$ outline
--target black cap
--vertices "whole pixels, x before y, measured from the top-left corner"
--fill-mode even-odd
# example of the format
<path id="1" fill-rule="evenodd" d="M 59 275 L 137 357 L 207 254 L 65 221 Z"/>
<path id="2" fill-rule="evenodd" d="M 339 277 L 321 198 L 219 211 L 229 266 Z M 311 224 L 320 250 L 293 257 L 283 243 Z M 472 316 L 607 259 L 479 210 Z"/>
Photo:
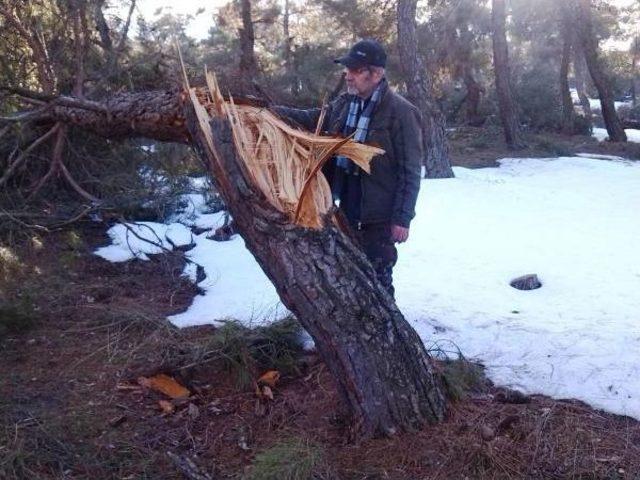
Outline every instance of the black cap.
<path id="1" fill-rule="evenodd" d="M 385 67 L 386 61 L 386 52 L 380 43 L 374 40 L 367 39 L 359 41 L 352 47 L 347 55 L 333 61 L 339 63 L 349 68 L 360 68 L 369 65 L 374 66 Z"/>

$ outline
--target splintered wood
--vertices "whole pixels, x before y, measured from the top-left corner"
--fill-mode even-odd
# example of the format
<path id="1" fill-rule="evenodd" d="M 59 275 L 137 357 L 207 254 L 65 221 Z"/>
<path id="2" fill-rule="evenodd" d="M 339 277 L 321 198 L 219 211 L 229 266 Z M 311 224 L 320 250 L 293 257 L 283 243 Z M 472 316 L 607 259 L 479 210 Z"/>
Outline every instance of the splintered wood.
<path id="1" fill-rule="evenodd" d="M 209 146 L 215 157 L 219 158 L 212 140 L 209 124 L 212 116 L 221 116 L 228 119 L 232 128 L 234 144 L 248 181 L 260 190 L 274 207 L 285 214 L 293 223 L 310 228 L 321 228 L 324 216 L 332 206 L 331 190 L 321 171 L 322 165 L 334 155 L 343 155 L 349 158 L 366 172 L 370 171 L 370 162 L 373 156 L 384 153 L 382 149 L 358 143 L 349 138 L 330 137 L 302 131 L 291 127 L 267 109 L 253 106 L 234 103 L 233 99 L 224 100 L 214 75 L 205 71 L 210 98 L 204 100 L 196 95 L 195 89 L 190 89 L 190 97 Z"/>

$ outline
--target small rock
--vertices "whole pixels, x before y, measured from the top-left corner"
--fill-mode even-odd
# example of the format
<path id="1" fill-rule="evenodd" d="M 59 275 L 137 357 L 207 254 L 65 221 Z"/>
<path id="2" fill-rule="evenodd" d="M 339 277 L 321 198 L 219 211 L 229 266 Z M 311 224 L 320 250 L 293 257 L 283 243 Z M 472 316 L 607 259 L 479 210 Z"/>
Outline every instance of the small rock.
<path id="1" fill-rule="evenodd" d="M 530 397 L 519 391 L 504 388 L 500 390 L 494 397 L 495 401 L 500 403 L 513 404 L 523 404 L 528 403 L 531 401 Z"/>
<path id="2" fill-rule="evenodd" d="M 492 428 L 485 425 L 483 425 L 480 430 L 480 435 L 483 440 L 488 442 L 489 441 L 493 440 L 495 437 L 495 432 Z"/>
<path id="3" fill-rule="evenodd" d="M 521 290 L 531 290 L 540 288 L 542 285 L 537 275 L 538 274 L 528 274 L 516 278 L 510 281 L 510 285 L 514 288 Z"/>

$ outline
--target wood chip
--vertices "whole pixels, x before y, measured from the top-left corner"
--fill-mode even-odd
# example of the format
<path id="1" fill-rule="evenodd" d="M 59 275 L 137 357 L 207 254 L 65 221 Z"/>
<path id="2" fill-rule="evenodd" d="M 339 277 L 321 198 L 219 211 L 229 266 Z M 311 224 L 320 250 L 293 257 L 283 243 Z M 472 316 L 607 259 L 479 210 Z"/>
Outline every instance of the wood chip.
<path id="1" fill-rule="evenodd" d="M 190 391 L 186 388 L 178 383 L 175 379 L 164 374 L 159 374 L 148 378 L 144 377 L 140 377 L 137 382 L 142 386 L 162 393 L 171 398 L 177 399 L 190 397 Z"/>

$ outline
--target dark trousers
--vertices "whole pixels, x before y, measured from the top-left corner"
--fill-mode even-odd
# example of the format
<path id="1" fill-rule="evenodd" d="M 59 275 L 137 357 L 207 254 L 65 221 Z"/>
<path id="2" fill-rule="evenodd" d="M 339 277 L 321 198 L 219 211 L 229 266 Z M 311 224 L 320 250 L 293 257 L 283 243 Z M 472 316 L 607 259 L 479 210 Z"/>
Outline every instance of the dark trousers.
<path id="1" fill-rule="evenodd" d="M 340 198 L 340 210 L 355 232 L 360 247 L 374 267 L 378 279 L 394 298 L 394 291 L 392 276 L 392 271 L 397 261 L 397 250 L 394 243 L 391 239 L 391 227 L 389 223 L 375 223 L 363 224 L 359 223 L 362 190 L 361 189 L 361 175 L 347 174 L 339 167 L 332 178 L 332 185 L 334 197 Z"/>
<path id="2" fill-rule="evenodd" d="M 398 257 L 396 246 L 391 239 L 391 226 L 387 223 L 377 223 L 373 224 L 364 224 L 356 229 L 356 235 L 361 248 L 372 264 L 375 270 L 378 279 L 383 286 L 388 290 L 392 297 L 394 297 L 395 290 L 393 286 L 392 272 Z"/>

